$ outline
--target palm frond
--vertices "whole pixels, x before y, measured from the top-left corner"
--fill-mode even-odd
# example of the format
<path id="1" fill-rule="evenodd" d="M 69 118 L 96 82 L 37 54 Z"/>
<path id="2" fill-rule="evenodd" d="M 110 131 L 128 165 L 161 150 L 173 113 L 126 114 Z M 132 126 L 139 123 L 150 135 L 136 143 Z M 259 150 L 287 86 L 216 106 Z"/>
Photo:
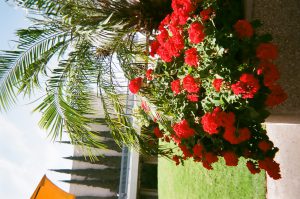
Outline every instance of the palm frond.
<path id="1" fill-rule="evenodd" d="M 35 73 L 32 71 L 40 71 L 42 67 L 44 67 L 46 62 L 47 62 L 60 46 L 64 45 L 68 37 L 68 33 L 64 32 L 57 32 L 52 34 L 43 34 L 39 36 L 37 40 L 32 40 L 34 39 L 28 37 L 26 41 L 24 37 L 20 37 L 20 43 L 17 51 L 3 51 L 0 55 L 0 109 L 7 109 L 11 104 L 15 102 L 15 98 L 17 93 L 19 92 L 18 87 L 21 87 L 21 91 L 25 89 L 24 87 L 29 86 L 28 81 L 32 81 L 27 77 L 32 77 Z M 37 64 L 38 62 L 44 64 Z"/>

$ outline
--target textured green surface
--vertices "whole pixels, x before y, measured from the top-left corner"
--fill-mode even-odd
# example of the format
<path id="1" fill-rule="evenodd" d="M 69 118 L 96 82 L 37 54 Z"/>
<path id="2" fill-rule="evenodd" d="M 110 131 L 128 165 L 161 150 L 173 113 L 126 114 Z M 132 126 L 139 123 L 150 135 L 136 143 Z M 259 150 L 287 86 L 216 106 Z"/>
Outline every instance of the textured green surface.
<path id="1" fill-rule="evenodd" d="M 251 175 L 245 165 L 245 160 L 240 160 L 238 167 L 230 167 L 224 166 L 224 162 L 222 158 L 218 163 L 213 164 L 214 170 L 209 171 L 203 168 L 201 164 L 193 162 L 192 160 L 186 161 L 185 166 L 177 166 L 172 162 L 166 159 L 160 158 L 158 164 L 158 190 L 160 199 L 266 199 L 266 188 L 265 173 L 261 173 L 258 175 Z"/>

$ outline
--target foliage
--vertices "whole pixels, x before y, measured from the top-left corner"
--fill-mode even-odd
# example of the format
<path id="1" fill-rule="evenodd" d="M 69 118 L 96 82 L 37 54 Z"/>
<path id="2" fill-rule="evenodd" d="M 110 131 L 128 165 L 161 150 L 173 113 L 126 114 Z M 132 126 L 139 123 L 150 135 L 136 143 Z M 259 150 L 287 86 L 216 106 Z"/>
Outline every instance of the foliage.
<path id="1" fill-rule="evenodd" d="M 157 122 L 156 134 L 162 139 L 167 141 L 171 140 L 177 144 L 182 151 L 182 155 L 174 155 L 173 159 L 178 165 L 190 158 L 197 162 L 201 162 L 206 169 L 213 169 L 212 164 L 218 161 L 219 157 L 224 157 L 227 166 L 237 166 L 239 158 L 243 157 L 247 159 L 247 166 L 251 173 L 256 174 L 262 169 L 266 170 L 270 177 L 277 179 L 281 178 L 279 164 L 273 160 L 278 150 L 269 139 L 265 129 L 262 124 L 269 114 L 268 108 L 273 107 L 283 102 L 288 97 L 277 83 L 279 72 L 273 62 L 278 56 L 276 45 L 272 44 L 270 35 L 259 35 L 254 31 L 261 23 L 257 21 L 249 22 L 242 18 L 241 1 L 213 1 L 209 0 L 199 1 L 186 0 L 182 1 L 172 0 L 173 13 L 167 15 L 160 25 L 155 39 L 152 43 L 150 55 L 154 57 L 153 64 L 149 65 L 148 69 L 136 75 L 129 83 L 129 88 L 132 92 L 144 97 L 143 108 L 145 113 L 139 113 L 137 118 L 143 118 L 142 124 L 147 124 L 147 118 Z"/>

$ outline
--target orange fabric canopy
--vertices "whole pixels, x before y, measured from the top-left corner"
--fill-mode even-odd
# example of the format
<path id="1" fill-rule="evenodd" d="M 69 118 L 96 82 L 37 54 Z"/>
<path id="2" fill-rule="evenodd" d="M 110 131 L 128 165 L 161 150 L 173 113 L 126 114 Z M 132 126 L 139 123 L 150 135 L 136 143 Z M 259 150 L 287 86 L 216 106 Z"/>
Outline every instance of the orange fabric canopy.
<path id="1" fill-rule="evenodd" d="M 44 175 L 38 186 L 33 194 L 30 199 L 75 199 L 75 196 L 64 191 L 57 186 L 53 183 Z"/>

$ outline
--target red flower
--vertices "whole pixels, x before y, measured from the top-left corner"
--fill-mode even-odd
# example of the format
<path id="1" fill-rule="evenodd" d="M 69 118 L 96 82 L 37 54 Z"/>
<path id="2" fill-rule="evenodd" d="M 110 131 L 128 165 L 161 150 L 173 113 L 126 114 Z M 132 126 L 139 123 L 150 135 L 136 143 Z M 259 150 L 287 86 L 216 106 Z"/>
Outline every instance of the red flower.
<path id="1" fill-rule="evenodd" d="M 175 155 L 172 157 L 173 162 L 174 160 L 176 164 L 177 167 L 180 163 L 179 156 Z"/>
<path id="2" fill-rule="evenodd" d="M 234 152 L 230 151 L 224 151 L 226 152 L 222 152 L 224 153 L 222 154 L 225 160 L 227 166 L 237 166 L 238 164 L 238 158 L 236 154 Z"/>
<path id="3" fill-rule="evenodd" d="M 239 38 L 251 38 L 253 36 L 254 32 L 252 25 L 246 20 L 238 20 L 234 26 L 234 28 Z"/>
<path id="4" fill-rule="evenodd" d="M 153 71 L 153 69 L 148 69 L 146 72 L 146 77 L 148 80 L 152 80 L 153 79 L 152 75 Z"/>
<path id="5" fill-rule="evenodd" d="M 220 92 L 221 87 L 223 83 L 223 79 L 214 79 L 213 84 L 213 86 L 217 92 Z"/>
<path id="6" fill-rule="evenodd" d="M 174 11 L 174 14 L 178 16 L 179 22 L 180 25 L 184 25 L 186 22 L 189 16 L 189 15 L 195 8 L 191 0 L 173 0 L 172 3 L 172 7 Z"/>
<path id="7" fill-rule="evenodd" d="M 175 123 L 174 127 L 173 125 L 173 129 L 178 137 L 178 138 L 182 139 L 186 139 L 192 136 L 194 136 L 195 132 L 195 130 L 191 128 L 190 127 L 187 121 L 187 119 L 186 121 L 185 119 L 178 123 Z"/>
<path id="8" fill-rule="evenodd" d="M 193 148 L 194 155 L 197 157 L 202 158 L 202 154 L 204 149 L 202 145 L 198 144 L 196 144 Z"/>
<path id="9" fill-rule="evenodd" d="M 203 130 L 211 135 L 214 134 L 218 134 L 219 132 L 218 128 L 222 125 L 221 110 L 220 108 L 215 108 L 213 112 L 211 113 L 207 113 L 202 117 L 201 121 L 202 127 L 203 125 Z"/>
<path id="10" fill-rule="evenodd" d="M 193 156 L 192 155 L 192 154 L 187 147 L 188 146 L 182 145 L 184 144 L 179 144 L 179 147 L 183 153 L 183 154 L 185 158 Z"/>
<path id="11" fill-rule="evenodd" d="M 273 107 L 280 104 L 286 100 L 288 96 L 287 95 L 282 88 L 278 85 L 273 85 L 268 88 L 272 91 L 271 92 L 268 96 L 265 102 L 266 105 L 270 107 Z"/>
<path id="12" fill-rule="evenodd" d="M 137 77 L 139 78 L 132 79 L 129 84 L 129 90 L 134 94 L 138 93 L 139 89 L 140 90 L 142 83 L 142 79 L 141 77 Z"/>
<path id="13" fill-rule="evenodd" d="M 173 80 L 171 83 L 171 90 L 173 91 L 174 95 L 176 95 L 180 93 L 181 91 L 180 79 L 176 79 L 178 80 Z"/>
<path id="14" fill-rule="evenodd" d="M 197 67 L 198 65 L 199 58 L 198 57 L 198 53 L 196 48 L 191 48 L 185 51 L 185 63 L 189 65 L 190 66 L 192 66 Z"/>
<path id="15" fill-rule="evenodd" d="M 218 161 L 218 157 L 213 153 L 212 152 L 208 152 L 204 154 L 205 161 L 209 164 L 210 164 L 214 163 Z"/>
<path id="16" fill-rule="evenodd" d="M 258 73 L 263 74 L 264 78 L 264 85 L 269 86 L 273 85 L 275 81 L 277 81 L 279 79 L 280 75 L 278 70 L 275 65 L 268 61 L 262 61 L 259 66 Z"/>
<path id="17" fill-rule="evenodd" d="M 155 127 L 154 130 L 154 134 L 155 134 L 157 138 L 162 138 L 163 137 L 163 133 L 160 131 L 159 127 Z"/>
<path id="18" fill-rule="evenodd" d="M 197 22 L 193 22 L 190 26 L 190 28 L 188 30 L 190 42 L 194 44 L 198 44 L 198 43 L 202 42 L 205 36 L 204 30 L 204 26 L 201 23 Z"/>
<path id="19" fill-rule="evenodd" d="M 236 96 L 241 94 L 243 99 L 251 98 L 255 97 L 254 96 L 258 91 L 260 87 L 258 80 L 251 74 L 244 74 L 240 77 L 240 81 L 239 81 L 231 86 L 232 90 Z"/>
<path id="20" fill-rule="evenodd" d="M 251 135 L 250 130 L 247 128 L 242 128 L 238 130 L 238 132 L 235 131 L 237 130 L 233 127 L 231 128 L 226 128 L 223 136 L 225 140 L 226 140 L 232 144 L 239 144 L 250 139 Z"/>
<path id="21" fill-rule="evenodd" d="M 277 46 L 271 43 L 262 43 L 257 47 L 256 52 L 256 57 L 263 60 L 265 59 L 268 60 L 274 60 L 278 57 L 278 53 Z"/>
<path id="22" fill-rule="evenodd" d="M 188 100 L 192 102 L 198 102 L 199 100 L 199 96 L 195 94 L 188 94 L 187 97 Z"/>
<path id="23" fill-rule="evenodd" d="M 233 112 L 225 113 L 227 112 L 222 112 L 220 117 L 222 117 L 222 126 L 226 128 L 233 127 L 235 122 L 235 116 Z"/>
<path id="24" fill-rule="evenodd" d="M 160 46 L 159 42 L 158 41 L 154 41 L 151 43 L 151 47 L 150 54 L 153 58 L 154 57 L 157 51 Z"/>
<path id="25" fill-rule="evenodd" d="M 188 74 L 183 80 L 183 88 L 189 93 L 198 93 L 199 91 L 199 87 L 195 80 L 192 76 Z"/>
<path id="26" fill-rule="evenodd" d="M 172 56 L 169 52 L 168 50 L 163 47 L 160 47 L 157 51 L 157 53 L 163 61 L 167 62 L 171 62 L 172 60 Z"/>
<path id="27" fill-rule="evenodd" d="M 247 164 L 247 167 L 252 174 L 260 173 L 260 169 L 258 168 L 257 167 L 252 161 L 247 161 L 246 166 Z"/>
<path id="28" fill-rule="evenodd" d="M 208 8 L 203 10 L 200 12 L 201 19 L 202 17 L 202 21 L 206 21 L 209 20 L 214 11 L 212 8 Z"/>
<path id="29" fill-rule="evenodd" d="M 272 143 L 268 141 L 263 140 L 258 143 L 258 148 L 262 150 L 263 152 L 267 152 L 269 150 L 273 147 L 273 144 Z"/>
<path id="30" fill-rule="evenodd" d="M 276 180 L 276 179 L 280 179 L 281 177 L 280 173 L 280 169 L 279 164 L 272 159 L 268 157 L 263 160 L 259 160 L 258 163 L 260 168 L 266 170 L 270 177 L 271 177 Z"/>

